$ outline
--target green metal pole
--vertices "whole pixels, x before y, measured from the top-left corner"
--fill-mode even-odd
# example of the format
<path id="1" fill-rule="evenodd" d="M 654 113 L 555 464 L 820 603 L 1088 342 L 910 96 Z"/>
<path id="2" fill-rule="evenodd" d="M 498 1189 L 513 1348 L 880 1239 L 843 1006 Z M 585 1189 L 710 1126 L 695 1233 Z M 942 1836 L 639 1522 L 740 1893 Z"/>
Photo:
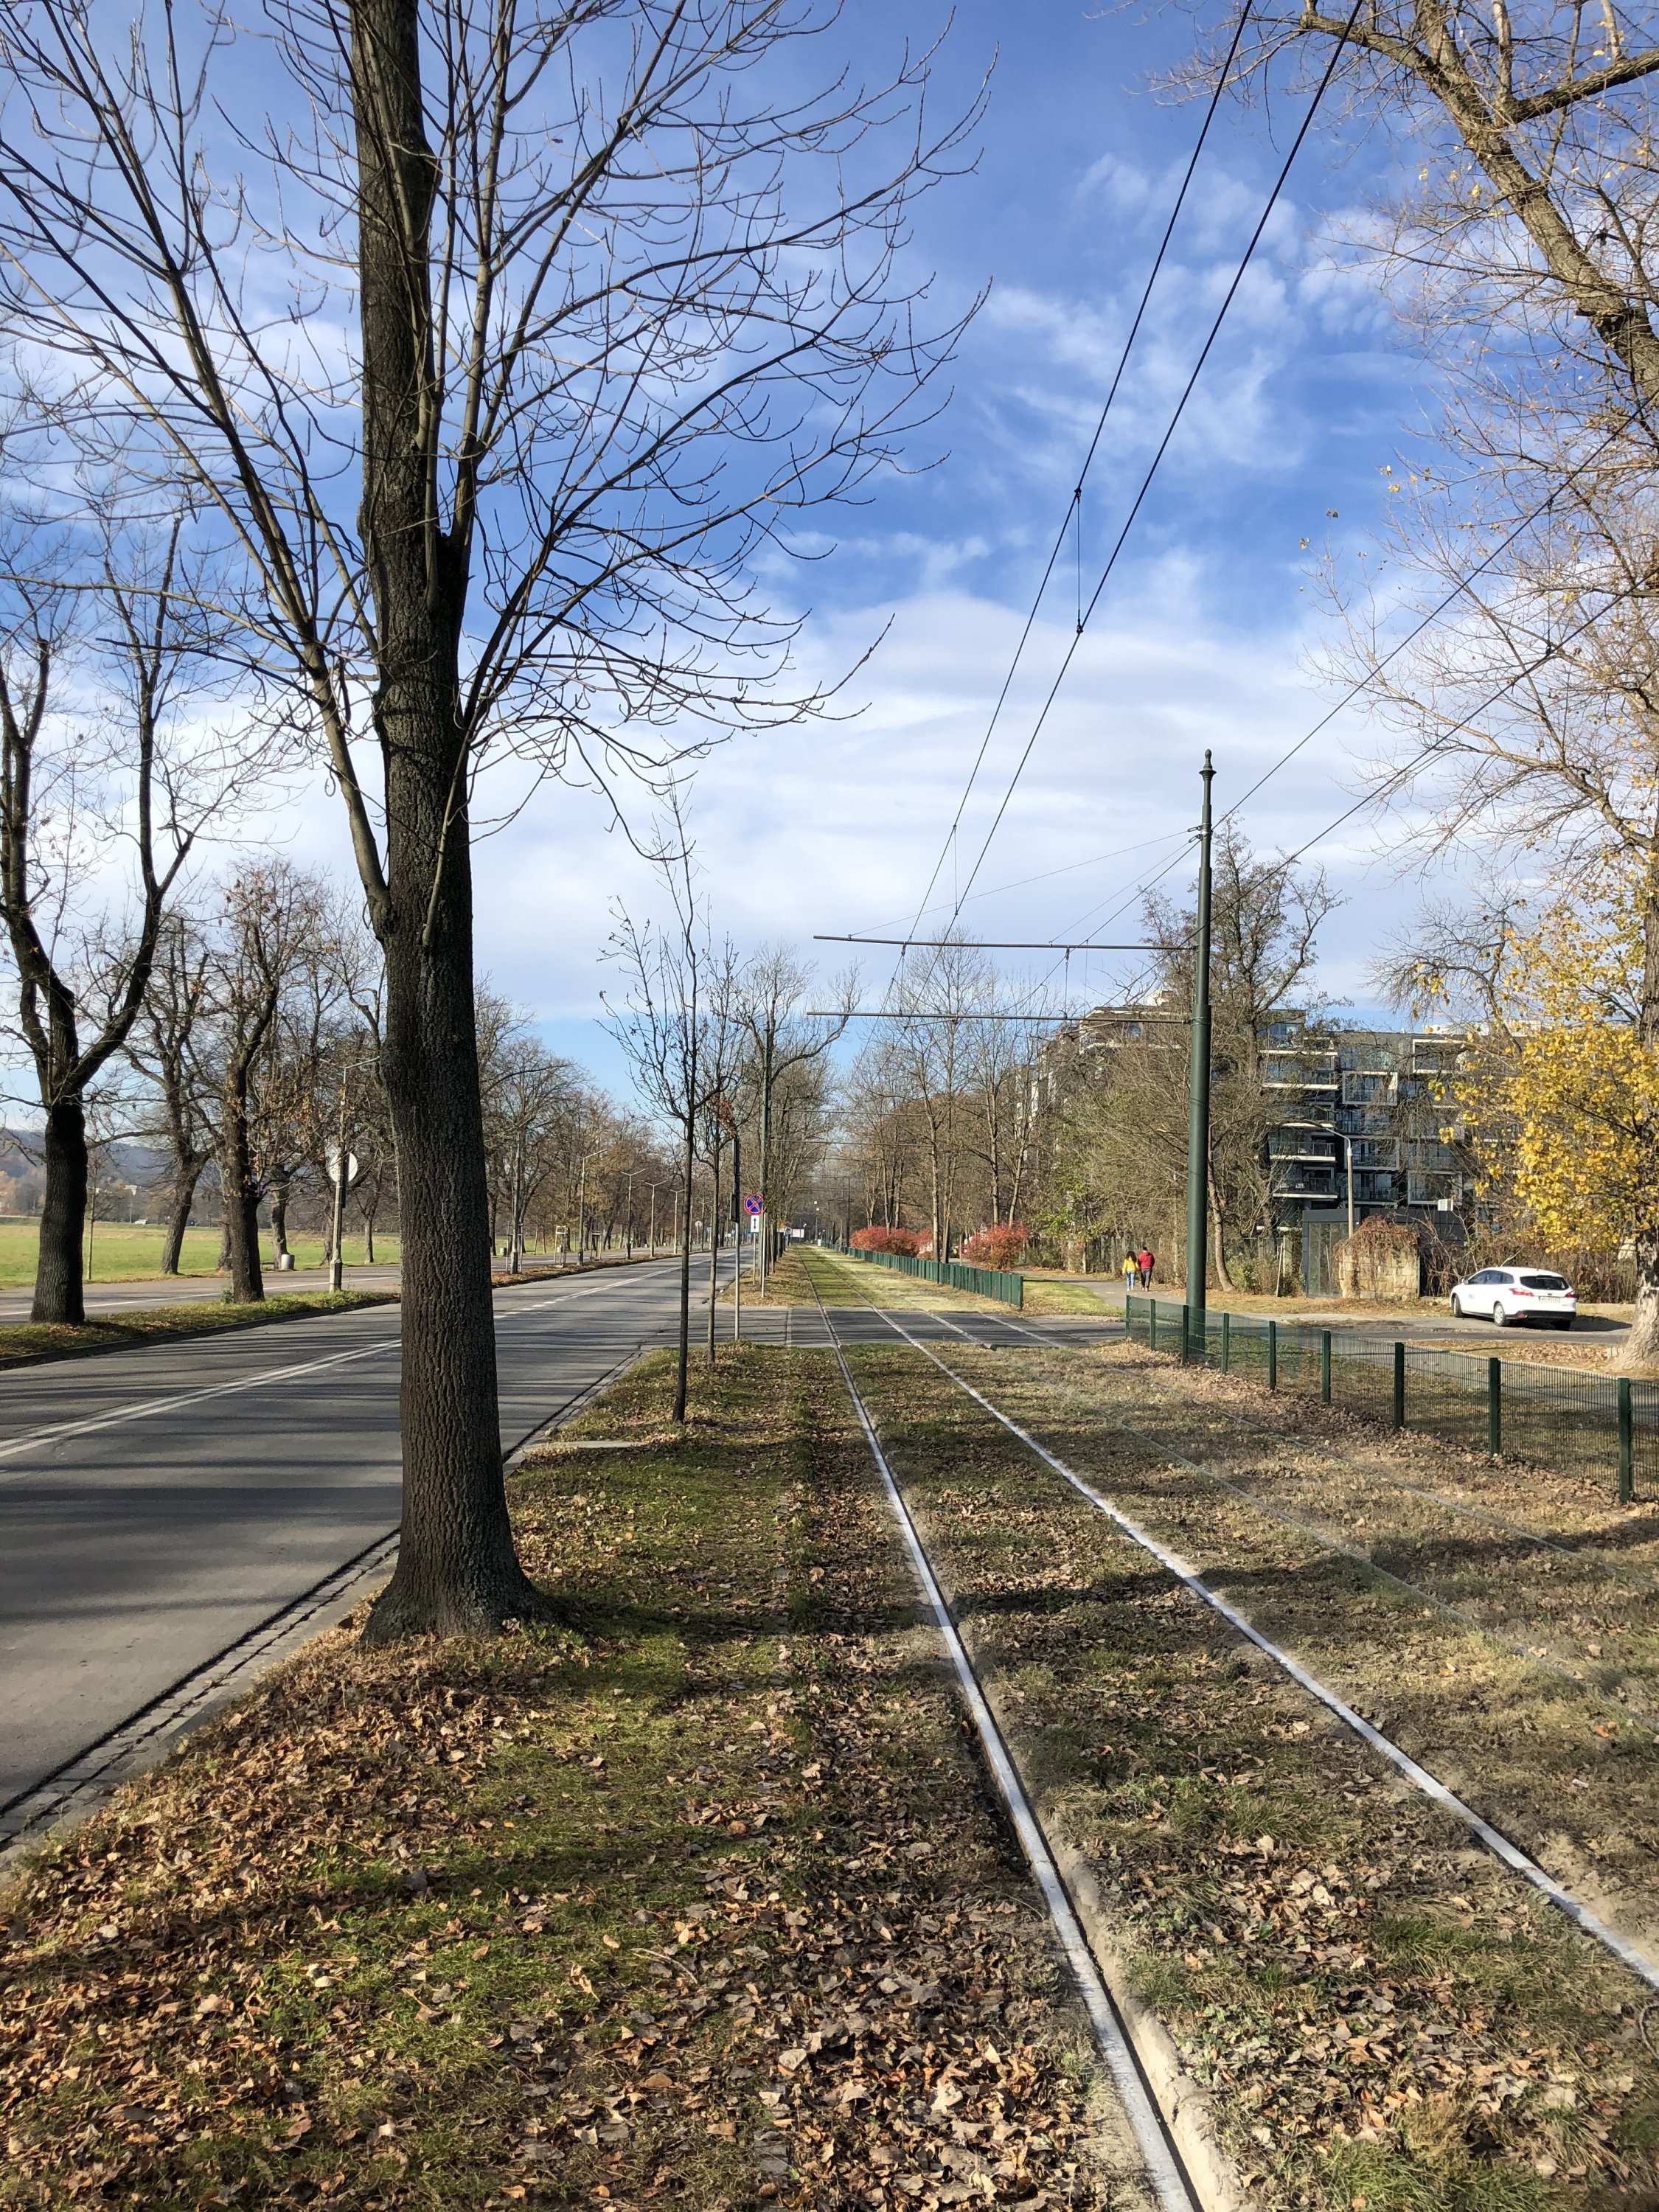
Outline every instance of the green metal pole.
<path id="1" fill-rule="evenodd" d="M 1397 1340 L 1394 1346 L 1393 1399 L 1393 1427 L 1398 1431 L 1405 1426 L 1406 1347 L 1404 1342 Z"/>
<path id="2" fill-rule="evenodd" d="M 1183 1303 L 1181 1310 L 1181 1358 L 1182 1364 L 1187 1364 L 1192 1357 L 1191 1347 L 1192 1344 L 1191 1329 L 1192 1310 L 1190 1304 Z"/>
<path id="3" fill-rule="evenodd" d="M 1267 1323 L 1267 1386 L 1270 1390 L 1276 1390 L 1278 1386 L 1278 1323 L 1270 1318 Z"/>
<path id="4" fill-rule="evenodd" d="M 1214 772 L 1207 749 L 1203 765 L 1196 930 L 1194 954 L 1189 1079 L 1189 1121 L 1187 1201 L 1186 1300 L 1202 1340 L 1206 1297 L 1211 1058 L 1212 787 Z"/>
<path id="5" fill-rule="evenodd" d="M 1498 1457 L 1502 1452 L 1502 1359 L 1497 1356 L 1488 1358 L 1488 1449 L 1490 1456 Z"/>
<path id="6" fill-rule="evenodd" d="M 1158 1329 L 1158 1308 L 1156 1297 L 1152 1297 L 1148 1299 L 1149 1320 L 1148 1347 L 1152 1350 L 1157 1350 Z"/>
<path id="7" fill-rule="evenodd" d="M 1630 1504 L 1633 1498 L 1633 1412 L 1631 1378 L 1620 1376 L 1618 1380 L 1619 1503 Z"/>
<path id="8" fill-rule="evenodd" d="M 1221 1316 L 1219 1359 L 1221 1371 L 1224 1374 L 1230 1372 L 1230 1310 L 1224 1310 Z"/>
<path id="9" fill-rule="evenodd" d="M 1329 1329 L 1321 1331 L 1321 1401 L 1328 1406 L 1331 1401 L 1331 1359 L 1332 1334 Z"/>

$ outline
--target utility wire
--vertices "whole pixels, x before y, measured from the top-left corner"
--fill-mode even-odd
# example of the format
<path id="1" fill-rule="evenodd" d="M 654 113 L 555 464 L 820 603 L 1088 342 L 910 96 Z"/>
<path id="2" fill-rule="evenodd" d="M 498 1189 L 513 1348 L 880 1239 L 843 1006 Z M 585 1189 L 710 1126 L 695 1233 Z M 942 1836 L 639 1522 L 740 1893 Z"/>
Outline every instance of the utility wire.
<path id="1" fill-rule="evenodd" d="M 1113 546 L 1112 550 L 1061 661 L 957 901 L 956 912 L 973 885 L 1077 651 L 1087 623 L 1094 613 L 1238 290 L 1298 153 L 1314 120 L 1365 0 L 1356 0 L 1340 38 L 1333 44 L 1326 67 L 1158 446 Z"/>
<path id="2" fill-rule="evenodd" d="M 1291 866 L 1366 807 L 1380 803 L 1414 775 L 1456 734 L 1470 730 L 1474 720 L 1563 651 L 1565 647 L 1600 620 L 1620 601 L 1651 589 L 1646 580 L 1639 580 L 1611 593 L 1607 602 L 1509 676 L 1463 718 L 1420 748 L 1415 756 L 1375 789 L 1361 797 L 1326 826 L 1284 858 L 1283 866 Z"/>
<path id="3" fill-rule="evenodd" d="M 1228 82 L 1254 0 L 1245 0 L 1173 205 L 1076 481 L 1070 504 L 1053 545 L 945 842 L 922 896 L 914 927 L 917 928 L 959 831 L 961 822 L 1057 563 L 1075 518 L 1077 531 L 1079 633 L 1083 629 L 1081 520 L 1082 492 L 1188 196 L 1196 167 Z M 955 899 L 957 912 L 968 895 L 964 890 Z"/>
<path id="4" fill-rule="evenodd" d="M 1276 775 L 1374 682 L 1391 663 L 1427 629 L 1550 507 L 1569 483 L 1599 460 L 1623 431 L 1617 428 L 1517 523 L 1478 564 L 1456 580 L 1448 592 L 1360 678 L 1258 778 L 1219 818 L 1217 827 L 1227 822 Z"/>

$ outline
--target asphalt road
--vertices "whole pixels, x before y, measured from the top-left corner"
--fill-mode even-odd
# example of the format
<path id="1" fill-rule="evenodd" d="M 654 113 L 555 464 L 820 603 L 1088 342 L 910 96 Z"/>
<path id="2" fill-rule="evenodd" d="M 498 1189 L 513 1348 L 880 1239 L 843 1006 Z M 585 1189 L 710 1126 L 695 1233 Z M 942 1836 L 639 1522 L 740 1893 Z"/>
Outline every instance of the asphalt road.
<path id="1" fill-rule="evenodd" d="M 46 1775 L 392 1531 L 398 1518 L 398 1310 L 381 1307 L 47 1364 L 0 1376 L 0 1816 Z M 676 1313 L 677 1263 L 667 1260 L 497 1293 L 502 1447 L 510 1450 L 643 1345 L 672 1340 Z"/>

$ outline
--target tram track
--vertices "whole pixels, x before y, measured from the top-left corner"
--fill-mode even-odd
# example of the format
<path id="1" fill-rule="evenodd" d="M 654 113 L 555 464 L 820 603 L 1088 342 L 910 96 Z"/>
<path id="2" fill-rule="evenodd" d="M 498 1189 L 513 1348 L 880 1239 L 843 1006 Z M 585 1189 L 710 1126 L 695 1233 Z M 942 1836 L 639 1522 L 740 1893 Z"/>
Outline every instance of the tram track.
<path id="1" fill-rule="evenodd" d="M 1294 1656 L 1258 1629 L 1242 1609 L 1207 1583 L 1195 1567 L 1145 1529 L 945 1362 L 889 1312 L 884 1316 L 896 1338 L 931 1362 L 955 1388 L 973 1401 L 1127 1539 L 1152 1558 L 1192 1595 L 1217 1614 L 1423 1796 L 1463 1826 L 1493 1856 L 1539 1893 L 1652 1991 L 1659 1994 L 1659 1965 L 1607 1923 L 1583 1900 Z"/>
<path id="2" fill-rule="evenodd" d="M 1510 1837 L 1441 1777 L 1346 1702 L 1315 1669 L 1260 1629 L 1240 1607 L 1207 1584 L 1200 1571 L 1112 1501 L 951 1364 L 951 1359 L 894 1313 L 878 1307 L 885 1336 L 925 1359 L 945 1385 L 977 1407 L 1018 1444 L 1162 1570 L 1185 1596 L 1194 1599 L 1267 1665 L 1267 1674 L 1283 1679 L 1287 1692 L 1311 1698 L 1328 1716 L 1334 1740 L 1344 1735 L 1386 1771 L 1393 1788 L 1451 1820 L 1493 1865 L 1493 1881 L 1518 1877 L 1615 1970 L 1632 1975 L 1642 1987 L 1624 2007 L 1632 2016 L 1645 2013 L 1659 1984 L 1659 1968 L 1642 1948 L 1610 1925 L 1570 1881 L 1559 1881 Z M 883 1443 L 883 1390 L 866 1401 L 844 1349 L 872 1349 L 861 1317 L 856 1336 L 836 1325 L 836 1314 L 818 1297 L 818 1309 L 890 1504 L 890 1509 L 945 1645 L 993 1778 L 1002 1793 L 1026 1857 L 1055 1923 L 1055 1935 L 1088 2005 L 1088 1974 L 1079 1973 L 1074 1946 L 1042 1875 L 1051 1866 L 1074 1925 L 1087 1928 L 1086 1950 L 1113 1996 L 1113 1966 L 1117 1966 L 1117 1990 L 1121 1994 L 1121 1966 L 1114 1956 L 1119 1938 L 1118 1907 L 1103 1907 L 1095 1884 L 1093 1861 L 1073 1850 L 1063 1833 L 1044 1825 L 1044 1804 L 1019 1771 L 1024 1742 L 1019 1725 L 1000 1718 L 1002 1690 L 988 1688 L 975 1665 L 985 1659 L 957 1631 L 947 1595 L 947 1572 L 928 1555 L 934 1533 L 910 1508 L 903 1452 L 889 1460 L 894 1440 Z M 1251 2179 L 1230 2162 L 1199 2094 L 1197 2113 L 1169 2095 L 1171 2072 L 1177 2088 L 1194 2088 L 1159 2016 L 1146 2015 L 1130 1996 L 1127 2004 L 1113 2004 L 1115 2027 L 1133 2051 L 1157 2133 L 1174 2150 L 1187 2200 L 1209 2212 L 1217 2205 L 1239 2206 Z M 1047 1348 L 1044 1338 L 1008 1316 L 998 1316 L 998 1337 L 993 1341 L 939 1314 L 929 1314 L 929 1337 L 938 1331 L 962 1340 L 965 1354 L 1016 1346 L 1010 1340 Z M 1106 2040 L 1097 2033 L 1107 2072 L 1122 2094 Z M 1164 1441 L 1129 1431 L 1141 1443 L 1168 1452 Z M 1147 2062 L 1165 2053 L 1176 2060 L 1172 2069 Z M 1244 1503 L 1261 1504 L 1241 1490 Z"/>
<path id="3" fill-rule="evenodd" d="M 1160 2212 L 1230 2212 L 1238 2200 L 1223 2157 L 1189 2110 L 1153 2089 L 1154 2074 L 1168 2083 L 1173 2071 L 1164 2050 L 1150 2051 L 1144 2022 L 1140 2031 L 1114 1991 L 1090 1942 L 1054 1848 L 1024 1785 L 1018 1764 L 1000 1728 L 864 1399 L 855 1382 L 829 1310 L 813 1282 L 813 1294 L 830 1337 L 845 1389 L 884 1487 L 885 1497 L 953 1672 L 994 1784 L 1007 1814 L 1089 2021 L 1094 2040 L 1144 2165 L 1146 2179 Z"/>

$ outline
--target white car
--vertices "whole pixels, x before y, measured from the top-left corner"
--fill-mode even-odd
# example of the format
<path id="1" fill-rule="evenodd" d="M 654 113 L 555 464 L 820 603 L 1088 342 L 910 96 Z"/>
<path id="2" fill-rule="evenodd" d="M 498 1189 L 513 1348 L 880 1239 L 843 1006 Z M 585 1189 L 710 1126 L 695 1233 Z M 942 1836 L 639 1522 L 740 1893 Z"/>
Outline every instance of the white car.
<path id="1" fill-rule="evenodd" d="M 1564 1330 L 1571 1329 L 1577 1310 L 1576 1292 L 1563 1276 L 1533 1268 L 1510 1267 L 1483 1269 L 1457 1285 L 1450 1293 L 1450 1311 L 1454 1316 L 1488 1317 L 1498 1327 L 1534 1321 Z"/>

